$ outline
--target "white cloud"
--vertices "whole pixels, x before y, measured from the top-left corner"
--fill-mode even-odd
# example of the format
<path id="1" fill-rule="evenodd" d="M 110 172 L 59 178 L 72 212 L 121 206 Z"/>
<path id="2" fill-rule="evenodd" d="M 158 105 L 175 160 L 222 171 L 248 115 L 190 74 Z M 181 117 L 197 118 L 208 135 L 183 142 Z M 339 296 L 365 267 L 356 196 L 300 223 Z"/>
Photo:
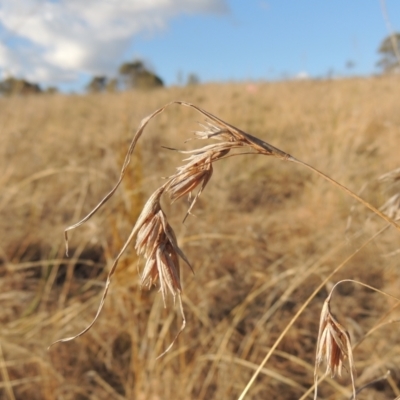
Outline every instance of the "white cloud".
<path id="1" fill-rule="evenodd" d="M 93 74 L 104 73 L 113 73 L 134 36 L 143 31 L 156 32 L 166 28 L 171 18 L 184 14 L 207 13 L 224 13 L 228 11 L 225 0 L 0 0 L 0 23 L 3 33 L 0 38 L 0 65 L 3 75 L 7 73 L 20 76 L 36 81 L 52 82 L 72 80 L 82 72 Z"/>
<path id="2" fill-rule="evenodd" d="M 300 80 L 305 80 L 309 79 L 309 74 L 305 71 L 301 71 L 299 72 L 295 75 L 295 79 Z"/>

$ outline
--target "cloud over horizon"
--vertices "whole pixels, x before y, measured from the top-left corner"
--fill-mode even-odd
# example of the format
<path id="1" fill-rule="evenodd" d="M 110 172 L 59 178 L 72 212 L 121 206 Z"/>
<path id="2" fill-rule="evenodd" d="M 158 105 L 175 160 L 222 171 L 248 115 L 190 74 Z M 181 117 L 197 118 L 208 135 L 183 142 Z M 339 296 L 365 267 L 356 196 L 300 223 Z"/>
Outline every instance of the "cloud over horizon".
<path id="1" fill-rule="evenodd" d="M 221 14 L 228 13 L 228 7 L 225 0 L 84 0 L 0 0 L 0 71 L 4 77 L 9 74 L 37 82 L 49 84 L 72 81 L 78 78 L 81 73 L 92 74 L 113 74 L 137 34 L 144 32 L 156 33 L 166 29 L 171 19 L 183 14 Z"/>

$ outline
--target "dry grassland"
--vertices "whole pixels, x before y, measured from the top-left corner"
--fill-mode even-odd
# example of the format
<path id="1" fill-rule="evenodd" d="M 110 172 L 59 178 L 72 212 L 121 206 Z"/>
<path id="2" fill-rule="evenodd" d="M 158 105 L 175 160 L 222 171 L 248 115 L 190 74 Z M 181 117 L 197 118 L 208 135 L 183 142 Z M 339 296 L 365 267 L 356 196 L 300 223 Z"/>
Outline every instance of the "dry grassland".
<path id="1" fill-rule="evenodd" d="M 52 400 L 121 399 L 237 399 L 262 360 L 309 295 L 335 268 L 344 263 L 295 321 L 250 388 L 245 399 L 286 399 L 313 398 L 312 392 L 302 397 L 313 384 L 317 336 L 322 305 L 333 284 L 344 278 L 356 279 L 400 298 L 399 233 L 392 226 L 360 248 L 387 223 L 329 183 L 299 165 L 268 157 L 249 155 L 228 158 L 214 164 L 214 174 L 186 222 L 181 224 L 188 206 L 185 200 L 163 206 L 180 245 L 195 269 L 195 275 L 182 263 L 183 304 L 188 324 L 169 353 L 156 362 L 156 357 L 170 344 L 181 325 L 179 309 L 170 297 L 165 308 L 158 287 L 140 291 L 140 272 L 143 266 L 131 245 L 121 260 L 100 318 L 89 332 L 76 340 L 46 348 L 57 339 L 74 335 L 86 327 L 95 315 L 108 270 L 150 194 L 182 164 L 183 155 L 161 147 L 188 149 L 199 145 L 194 141 L 184 143 L 203 120 L 196 111 L 174 105 L 151 121 L 134 154 L 127 176 L 113 198 L 86 224 L 70 233 L 70 258 L 65 257 L 63 230 L 86 215 L 116 183 L 130 140 L 142 118 L 172 100 L 187 100 L 323 171 L 357 193 L 369 181 L 361 196 L 378 208 L 400 190 L 399 181 L 378 181 L 379 176 L 400 167 L 400 79 L 393 77 L 363 79 L 247 84 L 213 84 L 153 91 L 79 96 L 56 95 L 0 99 L 0 380 L 0 397 L 6 399 Z M 357 399 L 395 399 L 400 393 L 399 303 L 360 285 L 345 282 L 337 287 L 330 304 L 336 317 L 350 334 L 354 351 L 357 389 L 391 371 L 390 376 L 363 389 Z M 319 399 L 351 398 L 350 374 L 344 369 L 341 378 L 326 377 L 319 387 Z M 346 230 L 351 211 L 351 224 Z"/>

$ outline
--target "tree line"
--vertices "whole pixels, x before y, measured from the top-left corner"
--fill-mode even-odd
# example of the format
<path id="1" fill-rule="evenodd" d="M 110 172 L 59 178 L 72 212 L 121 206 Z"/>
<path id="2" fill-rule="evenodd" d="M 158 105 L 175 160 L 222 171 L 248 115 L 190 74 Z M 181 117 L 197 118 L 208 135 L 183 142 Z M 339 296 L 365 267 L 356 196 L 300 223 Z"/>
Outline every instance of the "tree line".
<path id="1" fill-rule="evenodd" d="M 93 77 L 86 87 L 86 90 L 91 93 L 97 93 L 105 91 L 114 92 L 119 90 L 140 89 L 144 90 L 162 87 L 164 86 L 163 80 L 149 69 L 146 66 L 144 62 L 140 60 L 136 60 L 132 62 L 126 62 L 121 65 L 118 70 L 118 77 L 110 78 L 102 75 Z M 193 73 L 187 75 L 186 85 L 197 85 L 200 81 L 197 75 Z"/>
<path id="2" fill-rule="evenodd" d="M 142 60 L 135 60 L 131 62 L 125 62 L 119 67 L 117 76 L 112 78 L 102 75 L 94 76 L 86 86 L 86 90 L 91 93 L 97 93 L 105 91 L 113 92 L 118 90 L 139 89 L 151 89 L 165 86 L 163 80 L 148 68 Z M 384 38 L 377 51 L 380 58 L 376 65 L 381 72 L 385 74 L 390 73 L 400 73 L 400 33 L 394 33 Z M 37 83 L 33 83 L 26 80 L 10 76 L 0 82 L 0 95 L 6 96 L 16 94 L 23 95 L 43 93 L 55 93 L 59 90 L 55 87 L 50 87 L 44 90 Z M 187 81 L 187 85 L 196 84 L 200 81 L 195 74 L 189 74 Z"/>
<path id="3" fill-rule="evenodd" d="M 149 89 L 163 87 L 164 83 L 162 79 L 145 66 L 144 62 L 138 60 L 131 62 L 126 62 L 121 65 L 118 70 L 118 76 L 111 79 L 105 76 L 94 76 L 85 88 L 89 92 L 96 93 L 104 91 L 111 91 L 111 92 L 119 90 L 138 89 Z"/>
<path id="4" fill-rule="evenodd" d="M 104 76 L 94 76 L 86 86 L 86 91 L 93 93 L 105 91 L 112 91 L 134 89 L 150 89 L 164 86 L 163 80 L 149 69 L 146 67 L 145 63 L 139 60 L 129 62 L 125 62 L 119 67 L 117 76 L 112 78 Z M 25 79 L 10 76 L 0 82 L 0 95 L 6 96 L 13 95 L 26 95 L 44 93 L 55 93 L 59 91 L 56 87 L 50 87 L 46 89 L 42 89 L 39 84 L 31 82 Z"/>
<path id="5" fill-rule="evenodd" d="M 44 90 L 36 83 L 32 83 L 24 79 L 17 78 L 10 76 L 0 82 L 0 95 L 6 95 L 4 96 L 13 95 L 26 95 L 44 93 L 55 93 L 59 90 L 55 87 L 49 87 Z"/>

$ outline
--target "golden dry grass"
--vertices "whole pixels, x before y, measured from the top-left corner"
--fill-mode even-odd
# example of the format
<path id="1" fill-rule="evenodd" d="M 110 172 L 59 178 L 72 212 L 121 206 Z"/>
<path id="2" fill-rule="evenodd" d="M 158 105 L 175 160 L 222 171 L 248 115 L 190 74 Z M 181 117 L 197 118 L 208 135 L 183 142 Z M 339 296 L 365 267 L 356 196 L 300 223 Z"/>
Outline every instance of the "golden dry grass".
<path id="1" fill-rule="evenodd" d="M 187 203 L 181 200 L 163 206 L 180 245 L 195 269 L 195 275 L 183 264 L 181 277 L 187 326 L 169 353 L 156 362 L 156 358 L 171 342 L 181 327 L 179 310 L 168 300 L 166 310 L 158 288 L 141 291 L 138 270 L 143 268 L 132 245 L 122 257 L 100 318 L 89 332 L 74 341 L 46 348 L 55 340 L 81 332 L 94 317 L 108 270 L 123 244 L 150 194 L 164 182 L 160 177 L 172 175 L 184 156 L 160 147 L 189 148 L 193 143 L 183 143 L 198 128 L 199 114 L 184 108 L 172 107 L 152 121 L 137 147 L 128 174 L 109 204 L 84 225 L 70 234 L 70 259 L 64 256 L 63 230 L 87 214 L 116 183 L 131 137 L 141 119 L 171 100 L 187 100 L 325 172 L 356 192 L 367 182 L 371 182 L 361 195 L 378 208 L 399 191 L 398 187 L 376 179 L 399 166 L 400 104 L 399 79 L 394 77 L 332 81 L 258 83 L 256 93 L 245 84 L 211 84 L 194 87 L 161 89 L 156 91 L 82 96 L 52 96 L 0 99 L 0 214 L 0 298 L 1 302 L 0 391 L 2 399 L 236 399 L 277 338 L 316 287 L 340 264 L 387 224 L 361 206 L 354 207 L 350 229 L 346 231 L 347 219 L 354 201 L 337 188 L 298 165 L 256 155 L 231 158 L 215 163 L 213 176 L 184 224 Z M 342 278 L 356 279 L 399 297 L 399 233 L 390 227 L 350 258 L 297 319 L 250 388 L 246 398 L 300 399 L 313 384 L 314 365 L 320 311 L 332 285 Z M 357 388 L 391 371 L 390 377 L 363 390 L 357 399 L 389 399 L 400 395 L 400 350 L 397 323 L 380 324 L 400 317 L 397 303 L 368 289 L 348 283 L 339 286 L 331 302 L 333 313 L 349 332 L 354 348 Z M 352 394 L 350 375 L 344 370 L 341 379 L 326 378 L 319 386 L 319 399 L 339 399 Z"/>

